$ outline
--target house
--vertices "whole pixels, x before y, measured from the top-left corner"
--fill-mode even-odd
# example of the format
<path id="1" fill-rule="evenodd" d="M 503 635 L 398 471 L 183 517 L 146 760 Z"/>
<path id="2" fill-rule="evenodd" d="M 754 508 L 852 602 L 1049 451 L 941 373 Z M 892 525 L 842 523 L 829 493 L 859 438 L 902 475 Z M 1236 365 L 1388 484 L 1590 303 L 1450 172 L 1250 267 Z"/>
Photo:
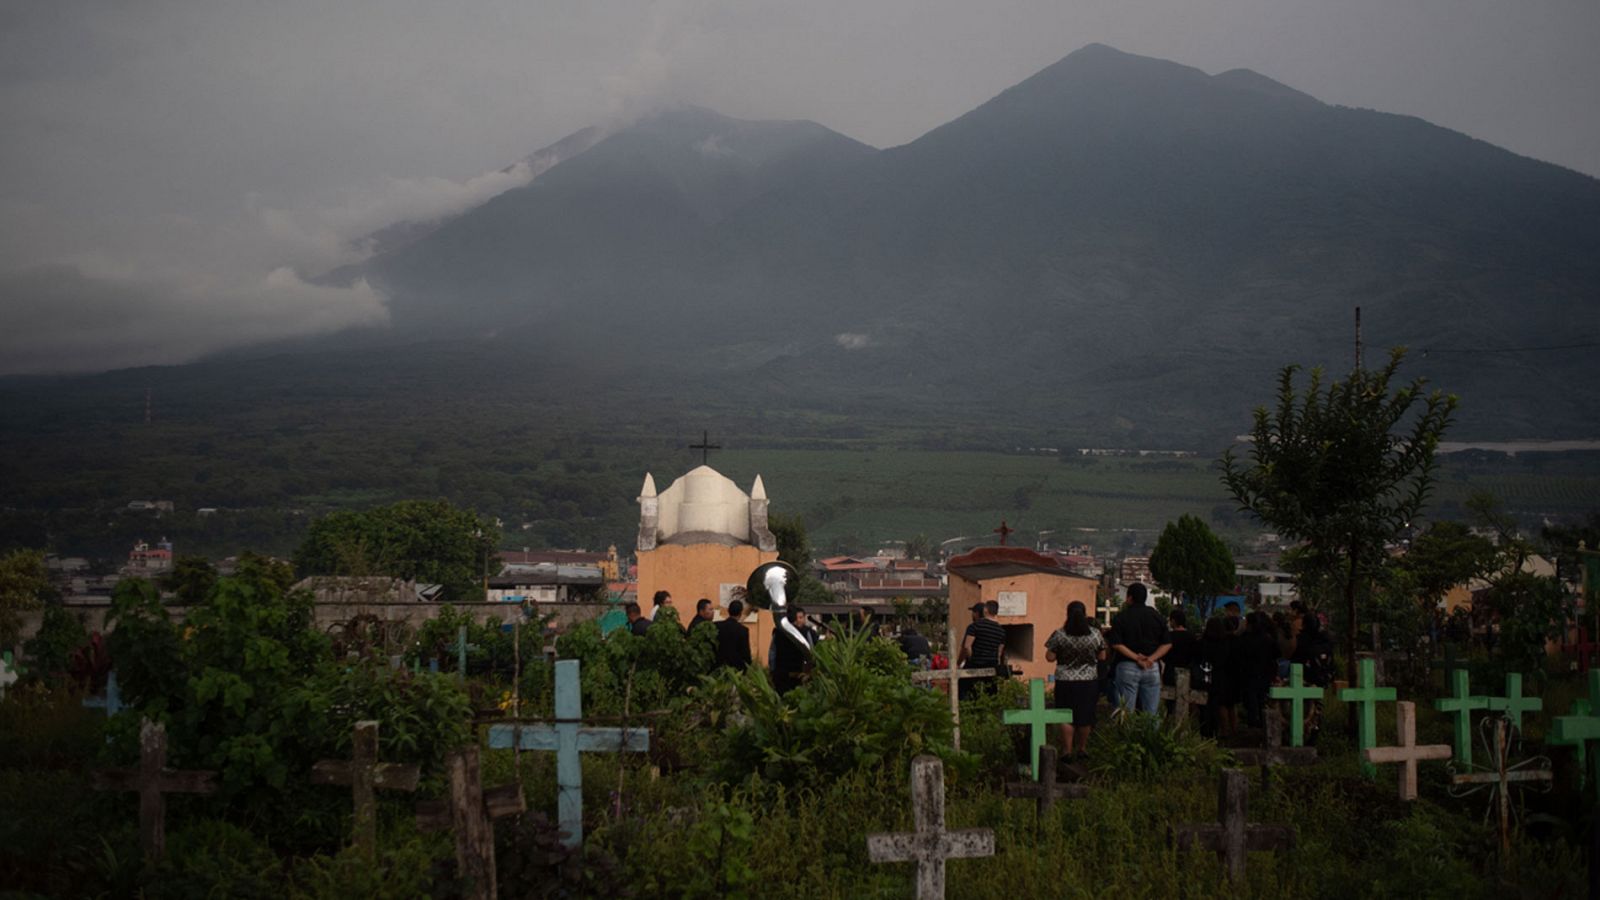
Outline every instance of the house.
<path id="1" fill-rule="evenodd" d="M 311 591 L 315 603 L 340 603 L 355 604 L 378 603 L 423 603 L 438 602 L 442 593 L 442 585 L 416 582 L 389 576 L 310 576 L 296 583 L 292 589 Z"/>
<path id="2" fill-rule="evenodd" d="M 539 563 L 534 565 L 509 565 L 498 575 L 489 579 L 486 599 L 490 602 L 537 603 L 593 602 L 604 599 L 605 579 L 599 565 Z"/>
<path id="3" fill-rule="evenodd" d="M 173 545 L 164 538 L 153 547 L 141 540 L 137 542 L 129 555 L 127 563 L 122 569 L 123 574 L 130 577 L 156 577 L 171 570 L 173 563 Z"/>
<path id="4" fill-rule="evenodd" d="M 583 550 L 532 550 L 526 547 L 519 551 L 500 550 L 498 554 L 503 566 L 572 565 L 597 567 L 605 581 L 618 581 L 621 576 L 621 568 L 616 545 L 611 545 L 606 553 L 596 553 Z"/>

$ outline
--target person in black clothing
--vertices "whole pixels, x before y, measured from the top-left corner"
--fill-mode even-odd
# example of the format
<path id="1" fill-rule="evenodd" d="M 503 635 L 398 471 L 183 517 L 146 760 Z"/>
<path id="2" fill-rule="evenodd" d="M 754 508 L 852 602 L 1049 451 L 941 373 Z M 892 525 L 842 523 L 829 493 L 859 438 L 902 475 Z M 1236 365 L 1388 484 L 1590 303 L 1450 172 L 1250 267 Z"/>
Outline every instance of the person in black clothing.
<path id="1" fill-rule="evenodd" d="M 1331 682 L 1334 673 L 1332 658 L 1333 648 L 1331 640 L 1321 626 L 1320 618 L 1313 612 L 1308 611 L 1301 619 L 1301 627 L 1290 662 L 1302 666 L 1305 683 L 1314 686 L 1327 687 Z M 1304 733 L 1307 745 L 1314 745 L 1320 733 L 1320 724 L 1323 710 L 1322 701 L 1318 698 L 1305 706 Z"/>
<path id="2" fill-rule="evenodd" d="M 635 602 L 630 602 L 625 605 L 624 610 L 627 617 L 629 631 L 636 636 L 643 636 L 651 623 L 649 619 L 643 617 L 639 604 Z"/>
<path id="3" fill-rule="evenodd" d="M 743 673 L 751 664 L 751 653 L 748 629 L 741 621 L 744 608 L 743 601 L 735 600 L 728 605 L 727 617 L 714 623 L 716 631 L 717 651 L 716 662 L 719 667 L 727 667 Z"/>
<path id="4" fill-rule="evenodd" d="M 1178 670 L 1193 670 L 1199 656 L 1199 644 L 1198 637 L 1186 628 L 1186 615 L 1182 606 L 1174 606 L 1167 617 L 1171 643 L 1171 648 L 1163 660 L 1162 675 L 1162 684 L 1168 686 L 1176 686 Z M 1174 701 L 1167 701 L 1166 709 L 1169 714 L 1173 711 Z M 1193 678 L 1191 674 L 1191 687 L 1193 687 Z"/>
<path id="5" fill-rule="evenodd" d="M 1162 616 L 1145 602 L 1149 591 L 1141 582 L 1128 586 L 1125 604 L 1113 618 L 1109 639 L 1119 706 L 1156 715 L 1159 709 L 1160 673 L 1156 666 L 1171 649 L 1170 633 Z"/>
<path id="6" fill-rule="evenodd" d="M 688 625 L 686 633 L 692 633 L 697 627 L 706 626 L 712 626 L 714 613 L 710 599 L 703 598 L 697 601 L 695 615 Z"/>
<path id="7" fill-rule="evenodd" d="M 651 625 L 661 622 L 671 620 L 673 624 L 681 634 L 684 630 L 683 626 L 672 617 L 663 618 L 662 614 L 663 610 L 670 609 L 675 610 L 670 593 L 664 590 L 657 590 L 653 597 L 653 608 L 651 620 Z"/>
<path id="8" fill-rule="evenodd" d="M 899 644 L 900 648 L 910 662 L 914 665 L 920 666 L 921 662 L 931 657 L 931 647 L 928 639 L 916 631 L 915 625 L 907 625 L 899 636 Z"/>
<path id="9" fill-rule="evenodd" d="M 1269 689 L 1277 671 L 1278 641 L 1270 618 L 1264 612 L 1252 611 L 1246 618 L 1246 629 L 1236 648 L 1242 657 L 1240 662 L 1242 695 L 1248 725 L 1253 728 L 1264 727 L 1264 711 Z"/>
<path id="10" fill-rule="evenodd" d="M 774 687 L 780 695 L 785 694 L 802 683 L 800 677 L 811 665 L 811 653 L 816 641 L 816 633 L 806 625 L 805 611 L 797 606 L 791 607 L 787 615 L 801 637 L 797 640 L 783 628 L 776 629 L 772 641 L 772 679 Z"/>
<path id="11" fill-rule="evenodd" d="M 1202 734 L 1207 737 L 1230 737 L 1237 726 L 1235 693 L 1230 663 L 1230 646 L 1233 640 L 1229 635 L 1226 617 L 1218 615 L 1208 620 L 1199 644 L 1199 660 L 1195 687 L 1208 691 L 1208 701 L 1202 723 Z"/>
<path id="12" fill-rule="evenodd" d="M 961 679 L 958 695 L 961 700 L 971 699 L 976 688 L 974 682 L 983 681 L 986 689 L 992 689 L 1002 675 L 998 674 L 1003 664 L 1004 656 L 1005 632 L 1003 626 L 985 616 L 986 608 L 984 603 L 975 603 L 971 608 L 973 620 L 966 630 L 957 661 L 964 669 L 994 668 L 998 671 L 994 677 L 981 679 Z"/>

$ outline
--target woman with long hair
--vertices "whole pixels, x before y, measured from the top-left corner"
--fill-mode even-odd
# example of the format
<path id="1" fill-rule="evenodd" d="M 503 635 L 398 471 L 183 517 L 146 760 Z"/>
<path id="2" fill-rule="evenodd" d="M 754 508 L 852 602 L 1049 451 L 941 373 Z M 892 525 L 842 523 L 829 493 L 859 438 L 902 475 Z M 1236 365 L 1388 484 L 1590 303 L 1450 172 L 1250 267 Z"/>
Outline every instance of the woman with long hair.
<path id="1" fill-rule="evenodd" d="M 1057 664 L 1055 687 L 1055 708 L 1072 710 L 1072 724 L 1060 725 L 1062 752 L 1070 759 L 1084 754 L 1096 719 L 1096 708 L 1099 697 L 1098 662 L 1106 657 L 1108 650 L 1104 637 L 1087 616 L 1085 604 L 1074 600 L 1067 607 L 1067 617 L 1062 627 L 1050 635 L 1045 645 L 1047 660 Z"/>

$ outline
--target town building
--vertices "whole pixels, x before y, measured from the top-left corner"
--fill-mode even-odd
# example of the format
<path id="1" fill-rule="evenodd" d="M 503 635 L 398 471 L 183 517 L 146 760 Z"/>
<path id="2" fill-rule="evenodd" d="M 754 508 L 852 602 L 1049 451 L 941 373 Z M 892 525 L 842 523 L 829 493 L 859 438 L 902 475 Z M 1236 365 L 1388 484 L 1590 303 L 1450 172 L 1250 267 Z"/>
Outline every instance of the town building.
<path id="1" fill-rule="evenodd" d="M 1044 641 L 1065 622 L 1068 603 L 1083 602 L 1087 615 L 1095 618 L 1098 581 L 1062 568 L 1055 559 L 1026 548 L 1002 546 L 983 547 L 950 559 L 946 566 L 949 582 L 948 612 L 959 636 L 971 618 L 970 608 L 977 602 L 998 601 L 999 609 L 997 620 L 1007 631 L 1006 653 L 1012 667 L 1021 671 L 1023 678 L 1046 678 L 1053 675 L 1056 667 L 1045 659 Z"/>

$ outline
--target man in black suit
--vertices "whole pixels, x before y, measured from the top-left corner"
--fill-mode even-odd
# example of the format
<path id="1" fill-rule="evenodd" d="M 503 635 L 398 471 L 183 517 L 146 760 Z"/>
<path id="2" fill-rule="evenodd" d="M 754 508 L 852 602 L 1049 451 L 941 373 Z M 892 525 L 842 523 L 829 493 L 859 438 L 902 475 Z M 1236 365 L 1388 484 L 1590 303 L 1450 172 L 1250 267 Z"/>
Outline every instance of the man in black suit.
<path id="1" fill-rule="evenodd" d="M 747 669 L 751 661 L 751 653 L 747 628 L 741 621 L 744 605 L 741 600 L 734 600 L 728 606 L 727 617 L 715 623 L 717 634 L 717 665 L 729 667 L 741 672 Z"/>

